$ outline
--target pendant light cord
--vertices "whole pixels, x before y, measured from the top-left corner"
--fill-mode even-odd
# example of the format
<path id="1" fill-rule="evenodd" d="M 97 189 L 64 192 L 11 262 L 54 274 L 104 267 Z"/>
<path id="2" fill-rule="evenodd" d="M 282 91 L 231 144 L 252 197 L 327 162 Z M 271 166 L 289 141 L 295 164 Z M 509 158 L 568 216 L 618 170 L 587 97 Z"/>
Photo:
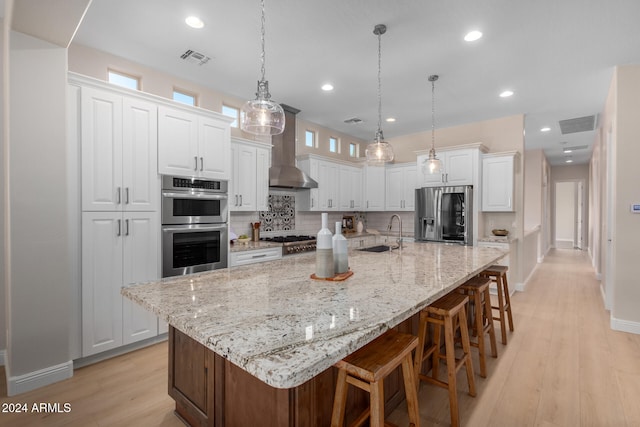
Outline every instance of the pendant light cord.
<path id="1" fill-rule="evenodd" d="M 261 81 L 265 81 L 265 1 L 261 0 L 261 58 Z"/>
<path id="2" fill-rule="evenodd" d="M 432 147 L 431 147 L 434 152 L 435 152 L 435 80 L 431 79 L 432 89 Z"/>
<path id="3" fill-rule="evenodd" d="M 376 135 L 376 142 L 379 142 L 384 139 L 381 128 L 382 124 L 382 118 L 381 120 L 382 113 L 381 90 L 381 39 L 382 31 L 377 31 L 378 41 L 378 88 L 377 86 L 378 92 L 378 129 Z"/>

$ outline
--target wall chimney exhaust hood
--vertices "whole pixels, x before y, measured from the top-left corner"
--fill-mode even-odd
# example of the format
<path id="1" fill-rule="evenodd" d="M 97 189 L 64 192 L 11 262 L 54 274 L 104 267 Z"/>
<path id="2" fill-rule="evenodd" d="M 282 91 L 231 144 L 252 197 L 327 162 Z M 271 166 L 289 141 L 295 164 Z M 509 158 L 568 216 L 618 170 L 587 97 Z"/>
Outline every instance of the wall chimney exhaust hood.
<path id="1" fill-rule="evenodd" d="M 272 136 L 272 143 L 271 166 L 269 170 L 269 186 L 276 188 L 301 189 L 309 189 L 318 187 L 318 183 L 301 170 L 295 166 L 296 130 L 296 115 L 301 110 L 282 104 L 281 105 L 285 113 L 285 128 L 282 134 Z"/>

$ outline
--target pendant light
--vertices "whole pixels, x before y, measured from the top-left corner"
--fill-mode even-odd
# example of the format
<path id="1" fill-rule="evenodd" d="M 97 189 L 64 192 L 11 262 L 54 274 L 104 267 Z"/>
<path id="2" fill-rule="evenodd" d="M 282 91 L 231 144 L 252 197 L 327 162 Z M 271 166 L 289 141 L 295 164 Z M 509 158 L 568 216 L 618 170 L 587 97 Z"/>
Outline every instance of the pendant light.
<path id="1" fill-rule="evenodd" d="M 424 175 L 431 175 L 438 174 L 442 173 L 442 164 L 440 160 L 436 157 L 435 144 L 435 81 L 437 81 L 439 77 L 438 75 L 432 75 L 427 78 L 431 82 L 432 88 L 432 126 L 431 147 L 428 159 L 424 161 L 422 167 L 422 171 Z"/>
<path id="2" fill-rule="evenodd" d="M 380 166 L 384 165 L 384 163 L 393 161 L 394 157 L 393 147 L 388 142 L 384 141 L 384 136 L 381 128 L 382 116 L 381 87 L 381 35 L 386 33 L 386 26 L 382 24 L 379 24 L 374 27 L 373 33 L 378 36 L 378 127 L 374 141 L 367 146 L 365 152 L 368 165 Z"/>
<path id="3" fill-rule="evenodd" d="M 256 99 L 248 101 L 242 106 L 241 123 L 241 129 L 246 132 L 257 135 L 267 136 L 281 134 L 285 126 L 285 116 L 282 107 L 277 103 L 270 100 L 271 94 L 269 93 L 268 82 L 265 78 L 265 1 L 261 0 L 261 78 L 257 84 Z"/>

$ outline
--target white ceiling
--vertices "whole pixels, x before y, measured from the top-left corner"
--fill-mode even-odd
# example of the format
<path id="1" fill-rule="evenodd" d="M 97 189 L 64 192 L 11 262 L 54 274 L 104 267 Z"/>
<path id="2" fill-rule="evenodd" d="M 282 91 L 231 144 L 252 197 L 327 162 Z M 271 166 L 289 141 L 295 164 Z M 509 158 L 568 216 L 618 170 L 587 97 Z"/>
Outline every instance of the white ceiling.
<path id="1" fill-rule="evenodd" d="M 386 138 L 431 130 L 431 91 L 427 76 L 439 73 L 440 79 L 436 84 L 436 129 L 517 114 L 526 114 L 525 149 L 543 148 L 551 164 L 564 164 L 563 145 L 589 147 L 573 154 L 574 164 L 586 163 L 590 157 L 595 131 L 561 135 L 557 121 L 596 114 L 602 110 L 615 65 L 640 64 L 640 0 L 547 0 L 525 1 L 503 0 L 450 1 L 328 0 L 320 1 L 266 0 L 266 73 L 273 99 L 299 108 L 303 119 L 367 140 L 373 139 L 377 125 L 377 38 L 372 32 L 375 24 L 384 23 L 388 28 L 382 39 L 382 89 L 383 117 L 394 116 L 396 123 L 382 123 Z M 253 98 L 259 74 L 260 25 L 260 2 L 256 0 L 215 1 L 211 0 L 93 0 L 74 41 L 121 56 L 243 99 Z M 180 55 L 189 48 L 214 58 L 201 67 L 181 60 Z M 205 23 L 205 29 L 193 30 L 184 24 L 185 17 L 196 13 Z M 474 43 L 463 42 L 463 36 L 471 29 L 480 29 L 485 37 Z M 332 93 L 321 92 L 320 85 L 329 81 L 336 87 Z M 507 88 L 516 92 L 512 98 L 498 98 L 498 94 Z M 347 125 L 343 120 L 354 117 L 364 119 L 364 123 Z M 538 131 L 544 126 L 552 127 L 548 134 Z"/>

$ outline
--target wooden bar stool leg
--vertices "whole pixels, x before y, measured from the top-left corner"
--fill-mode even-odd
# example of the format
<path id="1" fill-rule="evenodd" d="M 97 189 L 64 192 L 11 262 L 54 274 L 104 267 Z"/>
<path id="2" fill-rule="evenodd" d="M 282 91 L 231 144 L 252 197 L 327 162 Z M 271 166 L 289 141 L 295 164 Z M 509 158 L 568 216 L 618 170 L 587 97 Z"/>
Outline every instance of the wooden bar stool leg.
<path id="1" fill-rule="evenodd" d="M 491 307 L 489 287 L 488 286 L 484 292 L 483 299 L 484 299 L 483 303 L 485 314 L 484 314 L 486 322 L 488 322 L 488 327 L 490 340 L 491 352 L 493 358 L 497 358 L 497 347 L 496 342 L 495 329 L 493 323 L 492 311 Z M 484 322 L 483 320 L 483 326 Z M 484 330 L 484 325 L 483 329 Z"/>
<path id="2" fill-rule="evenodd" d="M 347 374 L 345 370 L 339 368 L 336 387 L 336 391 L 334 399 L 331 427 L 343 427 L 344 423 L 345 409 L 346 405 L 347 393 L 347 379 L 346 381 Z"/>
<path id="3" fill-rule="evenodd" d="M 384 399 L 383 380 L 371 382 L 370 389 L 370 427 L 384 427 Z"/>
<path id="4" fill-rule="evenodd" d="M 411 355 L 408 354 L 403 361 L 402 368 L 408 412 L 409 421 L 413 427 L 419 427 L 419 411 L 417 393 L 414 381 L 416 377 L 413 371 L 413 365 Z"/>
<path id="5" fill-rule="evenodd" d="M 448 316 L 444 316 L 444 326 L 447 368 L 448 378 L 448 387 L 450 406 L 450 414 L 452 426 L 459 426 L 457 394 L 456 373 L 456 366 L 454 342 L 453 319 Z M 467 343 L 468 341 L 468 332 L 467 334 Z M 466 328 L 461 328 L 462 330 Z"/>
<path id="6" fill-rule="evenodd" d="M 475 384 L 473 373 L 473 368 L 471 358 L 470 344 L 468 330 L 467 328 L 461 328 L 462 344 L 463 350 L 465 354 L 464 356 L 467 376 L 469 388 L 469 395 L 473 397 L 477 396 L 476 395 Z M 464 325 L 467 323 L 465 311 L 461 310 L 459 314 L 460 318 L 460 323 Z"/>
<path id="7" fill-rule="evenodd" d="M 514 331 L 513 323 L 511 306 L 510 301 L 510 297 L 507 280 L 506 273 L 502 275 L 502 277 L 504 288 L 504 292 L 506 304 L 505 304 L 508 317 L 508 319 L 510 331 Z"/>
<path id="8" fill-rule="evenodd" d="M 486 360 L 484 330 L 483 310 L 484 306 L 481 302 L 481 295 L 478 291 L 474 291 L 472 296 L 474 300 L 474 329 L 477 333 L 476 334 L 479 352 L 480 371 L 480 375 L 482 378 L 486 378 Z"/>
<path id="9" fill-rule="evenodd" d="M 499 318 L 496 319 L 500 321 L 502 344 L 507 344 L 506 326 L 505 319 L 505 313 L 503 289 L 502 279 L 501 275 L 497 275 L 496 279 L 498 298 L 498 302 Z"/>
<path id="10" fill-rule="evenodd" d="M 434 331 L 433 344 L 436 346 L 432 354 L 432 377 L 436 380 L 438 380 L 439 374 L 440 349 L 441 333 L 442 327 L 439 325 L 434 325 Z"/>
<path id="11" fill-rule="evenodd" d="M 416 350 L 414 362 L 414 366 L 415 382 L 416 390 L 418 390 L 420 385 L 420 381 L 419 376 L 422 371 L 424 350 L 424 346 L 427 341 L 428 333 L 428 323 L 426 320 L 426 313 L 422 312 L 420 314 L 420 318 L 418 336 L 418 346 Z"/>

